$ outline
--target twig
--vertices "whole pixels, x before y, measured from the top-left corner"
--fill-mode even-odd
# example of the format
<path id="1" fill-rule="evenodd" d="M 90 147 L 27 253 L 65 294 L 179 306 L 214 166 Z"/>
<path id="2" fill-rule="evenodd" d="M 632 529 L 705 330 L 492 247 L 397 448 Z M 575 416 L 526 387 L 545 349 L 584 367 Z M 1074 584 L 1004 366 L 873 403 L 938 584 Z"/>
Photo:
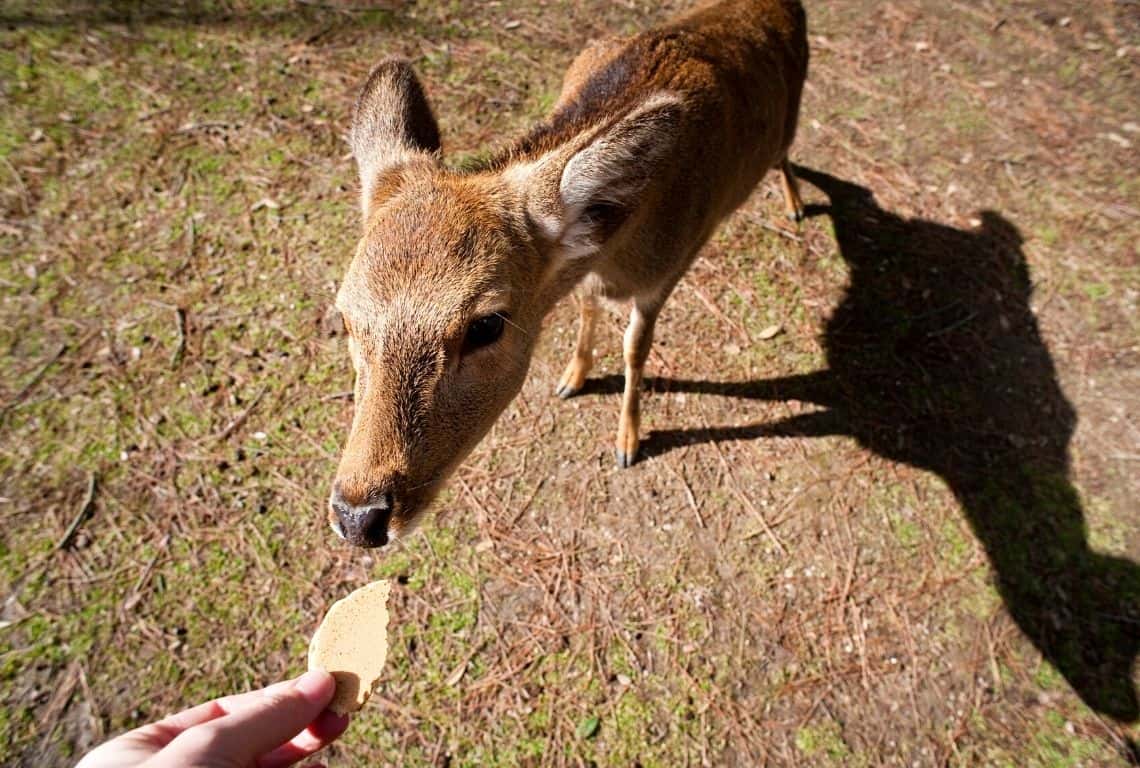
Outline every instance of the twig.
<path id="1" fill-rule="evenodd" d="M 180 307 L 174 307 L 176 321 L 177 337 L 177 343 L 170 360 L 170 367 L 173 369 L 178 367 L 181 362 L 185 352 L 186 342 L 186 313 L 184 309 Z"/>
<path id="2" fill-rule="evenodd" d="M 267 390 L 263 387 L 255 397 L 248 407 L 239 414 L 217 435 L 216 440 L 220 442 L 227 439 L 238 429 L 244 424 L 253 410 L 260 402 L 263 398 Z"/>
<path id="3" fill-rule="evenodd" d="M 990 668 L 990 672 L 993 679 L 993 686 L 1000 696 L 1003 691 L 1003 683 L 1000 671 L 1000 667 L 997 659 L 996 646 L 989 621 L 983 625 L 985 630 L 984 635 Z"/>
<path id="4" fill-rule="evenodd" d="M 196 225 L 192 216 L 187 219 L 185 231 L 186 253 L 183 263 L 176 268 L 171 274 L 171 280 L 175 279 L 188 269 L 192 263 L 196 246 Z"/>
<path id="5" fill-rule="evenodd" d="M 69 346 L 66 343 L 61 345 L 56 351 L 33 375 L 21 388 L 0 413 L 5 413 L 19 403 L 38 383 L 43 377 L 51 366 L 55 364 L 68 350 Z"/>
<path id="6" fill-rule="evenodd" d="M 97 475 L 92 471 L 88 477 L 88 484 L 85 498 L 79 510 L 56 546 L 57 550 L 63 550 L 69 547 L 80 526 L 90 516 L 94 509 L 94 502 L 97 484 Z"/>
<path id="7" fill-rule="evenodd" d="M 970 322 L 976 317 L 977 313 L 972 311 L 968 316 L 953 323 L 941 329 L 926 334 L 928 338 L 934 338 L 950 332 Z"/>
<path id="8" fill-rule="evenodd" d="M 735 483 L 735 479 L 730 472 L 725 474 L 733 483 L 733 489 L 738 498 L 753 514 L 761 522 L 761 528 L 741 536 L 743 541 L 748 541 L 763 534 L 767 535 L 785 557 L 788 553 L 788 550 L 776 534 L 767 519 L 751 501 L 743 494 Z"/>
<path id="9" fill-rule="evenodd" d="M 758 216 L 751 219 L 762 228 L 777 234 L 795 243 L 803 243 L 803 237 L 782 227 L 770 223 L 766 220 Z"/>
<path id="10" fill-rule="evenodd" d="M 706 307 L 711 312 L 736 332 L 744 345 L 749 346 L 753 343 L 751 338 L 744 326 L 730 318 L 710 299 L 700 287 L 691 282 L 685 282 L 684 285 L 691 290 Z"/>
<path id="11" fill-rule="evenodd" d="M 478 508 L 482 514 L 482 518 L 481 522 L 485 524 L 493 522 L 493 518 L 486 504 L 478 497 L 474 493 L 470 486 L 463 477 L 459 476 L 457 478 L 460 485 L 470 499 Z"/>
<path id="12" fill-rule="evenodd" d="M 203 122 L 193 122 L 187 123 L 179 127 L 175 133 L 180 134 L 186 134 L 201 130 L 220 129 L 241 129 L 241 123 L 235 123 L 223 121 L 205 121 Z"/>
<path id="13" fill-rule="evenodd" d="M 523 504 L 512 520 L 509 527 L 512 529 L 516 527 L 530 507 L 545 482 L 545 476 L 539 480 L 534 489 L 528 498 Z"/>
<path id="14" fill-rule="evenodd" d="M 87 702 L 88 706 L 87 718 L 89 727 L 96 738 L 96 743 L 102 740 L 105 734 L 95 699 L 90 689 L 85 668 L 80 662 L 78 675 L 80 687 Z"/>
<path id="15" fill-rule="evenodd" d="M 840 610 L 844 611 L 853 584 L 859 553 L 859 549 L 858 544 L 855 544 L 852 552 L 852 556 L 848 567 L 839 601 Z"/>
<path id="16" fill-rule="evenodd" d="M 689 503 L 694 513 L 701 528 L 707 528 L 706 523 L 701 513 L 690 484 L 683 474 L 673 467 L 671 462 L 666 462 L 667 467 L 681 482 L 684 488 Z"/>
<path id="17" fill-rule="evenodd" d="M 40 749 L 42 753 L 50 741 L 62 715 L 68 706 L 79 682 L 79 661 L 73 661 L 67 668 L 62 678 L 57 684 L 53 693 L 40 719 L 39 725 L 42 735 L 40 743 Z"/>
<path id="18" fill-rule="evenodd" d="M 25 213 L 30 214 L 32 210 L 32 205 L 30 193 L 21 176 L 17 168 L 9 161 L 7 157 L 0 157 L 11 172 L 15 179 L 22 193 Z"/>
<path id="19" fill-rule="evenodd" d="M 132 610 L 142 598 L 141 591 L 142 587 L 150 577 L 160 556 L 166 553 L 166 549 L 169 543 L 170 537 L 168 533 L 159 543 L 158 548 L 144 567 L 143 571 L 134 584 L 127 598 L 122 602 L 120 611 L 124 614 Z"/>

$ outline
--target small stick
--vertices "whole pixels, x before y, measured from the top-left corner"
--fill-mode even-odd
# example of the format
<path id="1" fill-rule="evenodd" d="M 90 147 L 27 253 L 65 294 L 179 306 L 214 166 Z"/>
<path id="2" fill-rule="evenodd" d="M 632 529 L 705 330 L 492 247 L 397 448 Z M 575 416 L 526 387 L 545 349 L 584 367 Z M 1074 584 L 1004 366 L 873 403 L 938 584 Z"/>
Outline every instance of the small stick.
<path id="1" fill-rule="evenodd" d="M 231 128 L 238 129 L 242 127 L 240 123 L 234 123 L 222 121 L 206 121 L 204 122 L 191 122 L 183 125 L 174 132 L 178 134 L 186 134 L 201 130 L 220 129 L 226 130 Z"/>
<path id="2" fill-rule="evenodd" d="M 184 309 L 180 307 L 174 307 L 178 340 L 170 360 L 170 368 L 175 369 L 180 364 L 184 355 L 186 346 L 186 313 Z"/>
<path id="3" fill-rule="evenodd" d="M 689 504 L 692 509 L 701 528 L 707 528 L 704 518 L 701 513 L 690 484 L 683 474 L 673 467 L 672 463 L 666 462 L 667 467 L 681 482 L 685 491 Z"/>
<path id="4" fill-rule="evenodd" d="M 264 387 L 255 397 L 248 407 L 240 413 L 219 433 L 215 439 L 220 442 L 227 439 L 239 428 L 244 424 L 254 409 L 260 402 L 266 393 L 266 389 Z"/>
<path id="5" fill-rule="evenodd" d="M 530 507 L 545 482 L 545 477 L 539 480 L 534 489 L 526 501 L 521 506 L 508 527 L 512 529 L 516 527 Z"/>
<path id="6" fill-rule="evenodd" d="M 745 345 L 749 346 L 753 343 L 751 338 L 746 329 L 739 323 L 730 318 L 707 296 L 705 292 L 695 285 L 690 283 L 684 283 L 710 311 L 734 330 L 739 336 L 741 340 Z"/>
<path id="7" fill-rule="evenodd" d="M 772 224 L 758 217 L 753 220 L 763 228 L 777 234 L 794 242 L 799 243 L 803 241 L 802 237 L 781 227 Z"/>
<path id="8" fill-rule="evenodd" d="M 57 545 L 57 550 L 63 550 L 68 548 L 82 523 L 93 513 L 97 482 L 96 473 L 90 472 L 88 478 L 88 484 L 85 499 L 78 512 Z"/>
<path id="9" fill-rule="evenodd" d="M 62 678 L 55 689 L 39 721 L 40 729 L 42 733 L 40 747 L 42 752 L 50 741 L 62 716 L 73 696 L 79 681 L 79 673 L 80 665 L 78 661 L 73 661 L 67 668 Z"/>
<path id="10" fill-rule="evenodd" d="M 185 231 L 186 252 L 185 259 L 171 274 L 171 280 L 176 279 L 191 266 L 194 255 L 196 243 L 196 228 L 193 216 L 187 219 Z"/>
<path id="11" fill-rule="evenodd" d="M 21 191 L 23 200 L 23 210 L 25 214 L 30 213 L 32 209 L 31 199 L 28 189 L 23 180 L 18 170 L 6 157 L 2 157 L 3 162 L 11 172 L 17 183 Z"/>
<path id="12" fill-rule="evenodd" d="M 55 364 L 67 351 L 69 347 L 66 343 L 60 345 L 52 356 L 44 363 L 40 367 L 26 383 L 21 388 L 11 400 L 4 408 L 4 412 L 16 406 L 38 383 L 43 377 L 51 366 Z"/>

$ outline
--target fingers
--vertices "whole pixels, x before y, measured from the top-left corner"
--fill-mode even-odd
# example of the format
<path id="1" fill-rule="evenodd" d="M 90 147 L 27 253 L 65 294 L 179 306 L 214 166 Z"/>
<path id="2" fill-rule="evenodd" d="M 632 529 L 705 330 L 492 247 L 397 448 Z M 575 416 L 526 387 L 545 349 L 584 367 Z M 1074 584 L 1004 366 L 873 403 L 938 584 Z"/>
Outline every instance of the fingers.
<path id="1" fill-rule="evenodd" d="M 296 683 L 299 678 L 276 683 L 265 688 L 241 694 L 224 697 L 194 707 L 172 715 L 154 723 L 136 729 L 126 735 L 158 748 L 163 748 L 183 732 L 192 727 L 203 724 L 244 708 L 268 695 L 274 695 L 282 692 Z"/>
<path id="2" fill-rule="evenodd" d="M 159 721 L 141 727 L 125 735 L 158 749 L 163 748 L 186 730 L 218 718 L 226 714 L 226 710 L 221 706 L 219 701 L 210 701 L 167 717 Z"/>
<path id="3" fill-rule="evenodd" d="M 344 731 L 326 724 L 308 737 L 301 733 L 317 721 L 332 697 L 335 687 L 334 677 L 323 671 L 312 671 L 287 684 L 211 702 L 226 714 L 188 731 L 171 743 L 170 749 L 182 754 L 187 763 L 213 758 L 221 758 L 233 764 L 244 765 L 254 764 L 257 757 L 271 752 L 296 739 L 300 740 L 291 762 L 310 754 Z M 288 765 L 290 762 L 279 762 L 274 765 Z"/>
<path id="4" fill-rule="evenodd" d="M 267 697 L 275 696 L 285 692 L 298 683 L 299 677 L 274 683 L 264 688 L 254 690 L 239 694 L 234 694 L 218 698 L 217 702 L 227 715 L 243 710 Z"/>
<path id="5" fill-rule="evenodd" d="M 326 710 L 319 715 L 308 727 L 289 742 L 280 746 L 256 760 L 258 768 L 281 768 L 292 765 L 325 747 L 341 735 L 349 725 L 349 718 Z"/>

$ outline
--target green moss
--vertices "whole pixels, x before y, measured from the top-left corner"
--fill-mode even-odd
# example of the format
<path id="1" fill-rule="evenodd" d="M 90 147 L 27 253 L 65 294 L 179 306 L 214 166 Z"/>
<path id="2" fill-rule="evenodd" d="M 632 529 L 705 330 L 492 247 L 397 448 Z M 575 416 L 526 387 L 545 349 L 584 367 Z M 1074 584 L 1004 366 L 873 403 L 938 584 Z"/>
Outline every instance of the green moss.
<path id="1" fill-rule="evenodd" d="M 1091 301 L 1100 301 L 1112 294 L 1112 290 L 1111 286 L 1105 283 L 1097 282 L 1087 282 L 1082 287 L 1085 294 Z"/>
<path id="2" fill-rule="evenodd" d="M 825 760 L 832 764 L 843 764 L 851 754 L 850 748 L 843 738 L 841 725 L 831 720 L 814 725 L 805 725 L 797 730 L 794 739 L 795 747 L 807 757 Z"/>

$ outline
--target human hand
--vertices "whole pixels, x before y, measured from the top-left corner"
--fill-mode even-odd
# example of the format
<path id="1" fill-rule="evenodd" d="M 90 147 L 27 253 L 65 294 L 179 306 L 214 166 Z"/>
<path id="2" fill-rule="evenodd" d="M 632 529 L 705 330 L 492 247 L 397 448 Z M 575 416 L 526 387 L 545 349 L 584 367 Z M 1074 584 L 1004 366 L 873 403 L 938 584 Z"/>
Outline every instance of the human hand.
<path id="1" fill-rule="evenodd" d="M 329 673 L 317 670 L 309 672 L 296 679 L 279 682 L 266 688 L 211 701 L 126 733 L 103 744 L 85 756 L 75 768 L 181 768 L 185 766 L 200 768 L 279 768 L 292 765 L 318 751 L 341 735 L 348 726 L 348 718 L 325 709 L 334 694 L 335 680 Z"/>

